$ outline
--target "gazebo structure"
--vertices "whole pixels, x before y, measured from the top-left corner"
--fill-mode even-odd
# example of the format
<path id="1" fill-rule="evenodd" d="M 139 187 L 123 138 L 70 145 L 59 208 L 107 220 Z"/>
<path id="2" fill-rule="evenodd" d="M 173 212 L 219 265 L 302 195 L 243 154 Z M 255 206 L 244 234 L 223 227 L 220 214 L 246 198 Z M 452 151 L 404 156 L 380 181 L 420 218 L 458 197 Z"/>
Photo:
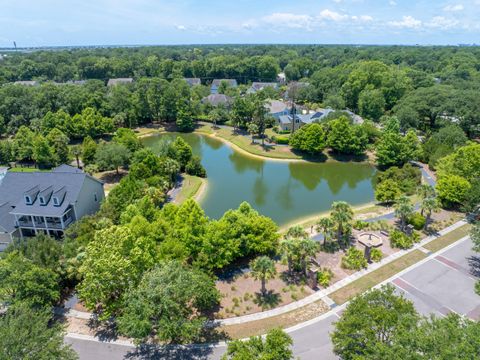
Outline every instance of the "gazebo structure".
<path id="1" fill-rule="evenodd" d="M 383 245 L 383 241 L 381 237 L 380 236 L 370 232 L 362 232 L 364 233 L 360 233 L 357 237 L 359 243 L 365 246 L 365 252 L 364 252 L 366 260 L 370 263 L 371 261 L 371 249 L 379 247 Z"/>

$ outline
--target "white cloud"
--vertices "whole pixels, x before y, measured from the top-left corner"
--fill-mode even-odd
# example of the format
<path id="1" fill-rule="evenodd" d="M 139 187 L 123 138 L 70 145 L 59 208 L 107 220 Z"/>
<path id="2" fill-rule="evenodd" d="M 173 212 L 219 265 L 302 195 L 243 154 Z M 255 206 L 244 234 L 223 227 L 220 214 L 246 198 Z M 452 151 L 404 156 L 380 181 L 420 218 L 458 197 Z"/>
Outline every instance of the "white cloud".
<path id="1" fill-rule="evenodd" d="M 401 28 L 406 28 L 413 29 L 418 28 L 422 26 L 422 22 L 419 20 L 411 16 L 403 16 L 402 20 L 400 21 L 390 21 L 388 24 L 394 27 Z"/>
<path id="2" fill-rule="evenodd" d="M 264 17 L 262 19 L 265 23 L 284 27 L 295 28 L 308 28 L 311 26 L 313 19 L 311 16 L 307 15 L 288 13 L 274 13 Z"/>
<path id="3" fill-rule="evenodd" d="M 336 4 L 337 2 L 337 4 L 342 2 L 344 0 L 333 0 Z"/>
<path id="4" fill-rule="evenodd" d="M 425 24 L 428 27 L 447 30 L 445 29 L 450 29 L 457 26 L 459 23 L 459 21 L 455 19 L 449 19 L 442 16 L 435 16 L 437 17 L 433 17 L 430 21 Z"/>
<path id="5" fill-rule="evenodd" d="M 462 11 L 464 8 L 465 7 L 461 4 L 451 4 L 444 7 L 443 10 L 447 12 L 453 12 Z"/>
<path id="6" fill-rule="evenodd" d="M 178 30 L 185 31 L 186 29 L 187 28 L 183 25 L 176 25 L 176 29 Z"/>
<path id="7" fill-rule="evenodd" d="M 398 3 L 394 0 L 390 0 L 389 3 L 391 6 L 396 6 L 397 4 Z"/>
<path id="8" fill-rule="evenodd" d="M 319 19 L 322 19 L 336 21 L 342 21 L 348 19 L 349 17 L 348 15 L 337 13 L 339 12 L 332 11 L 328 9 L 324 9 L 326 10 L 321 11 L 319 17 Z"/>

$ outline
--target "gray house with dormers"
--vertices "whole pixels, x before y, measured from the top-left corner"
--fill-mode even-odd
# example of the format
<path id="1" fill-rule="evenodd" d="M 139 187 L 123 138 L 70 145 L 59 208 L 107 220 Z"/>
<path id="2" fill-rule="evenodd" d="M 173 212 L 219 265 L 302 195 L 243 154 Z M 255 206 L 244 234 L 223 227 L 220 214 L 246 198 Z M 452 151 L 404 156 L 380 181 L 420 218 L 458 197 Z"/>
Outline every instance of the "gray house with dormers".
<path id="1" fill-rule="evenodd" d="M 104 197 L 103 183 L 78 169 L 67 165 L 62 165 L 49 172 L 7 172 L 0 180 L 0 250 L 4 249 L 15 237 L 21 238 L 38 234 L 45 234 L 57 238 L 63 237 L 65 229 L 72 223 L 84 216 L 97 212 Z"/>

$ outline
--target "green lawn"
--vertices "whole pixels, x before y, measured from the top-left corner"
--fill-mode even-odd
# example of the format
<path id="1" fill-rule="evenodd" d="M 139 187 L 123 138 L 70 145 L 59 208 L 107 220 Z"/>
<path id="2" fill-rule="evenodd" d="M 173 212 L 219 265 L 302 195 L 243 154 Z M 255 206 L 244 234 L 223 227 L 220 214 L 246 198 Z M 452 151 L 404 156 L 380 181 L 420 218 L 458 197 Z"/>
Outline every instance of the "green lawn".
<path id="1" fill-rule="evenodd" d="M 178 204 L 182 203 L 186 200 L 195 196 L 198 192 L 204 180 L 202 178 L 185 174 L 181 189 L 176 197 L 174 202 Z"/>
<path id="2" fill-rule="evenodd" d="M 397 273 L 418 262 L 426 257 L 426 254 L 418 250 L 414 250 L 414 251 L 403 256 L 362 277 L 332 293 L 328 296 L 339 305 L 344 303 L 356 296 L 368 290 L 391 277 Z"/>
<path id="3" fill-rule="evenodd" d="M 49 172 L 52 170 L 34 168 L 24 167 L 15 167 L 11 168 L 7 171 L 14 172 Z"/>
<path id="4" fill-rule="evenodd" d="M 467 224 L 453 231 L 432 241 L 423 247 L 433 252 L 435 252 L 453 243 L 466 236 L 469 232 L 471 228 L 471 224 Z"/>

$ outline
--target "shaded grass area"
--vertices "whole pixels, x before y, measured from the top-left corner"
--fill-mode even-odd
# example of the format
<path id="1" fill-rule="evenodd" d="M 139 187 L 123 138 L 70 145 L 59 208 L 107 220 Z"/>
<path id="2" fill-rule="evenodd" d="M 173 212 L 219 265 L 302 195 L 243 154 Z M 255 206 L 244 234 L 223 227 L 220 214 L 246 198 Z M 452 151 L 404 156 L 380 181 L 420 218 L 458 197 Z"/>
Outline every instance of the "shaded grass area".
<path id="1" fill-rule="evenodd" d="M 52 170 L 50 169 L 40 169 L 33 167 L 14 167 L 7 170 L 10 172 L 49 172 Z"/>
<path id="2" fill-rule="evenodd" d="M 414 250 L 414 251 L 403 256 L 362 277 L 330 294 L 329 297 L 339 305 L 344 303 L 384 281 L 397 273 L 418 262 L 426 257 L 426 254 L 418 250 Z"/>
<path id="3" fill-rule="evenodd" d="M 428 250 L 435 252 L 454 243 L 455 242 L 469 234 L 471 227 L 470 223 L 463 226 L 452 231 L 447 234 L 440 237 L 432 241 L 423 247 Z"/>
<path id="4" fill-rule="evenodd" d="M 219 330 L 227 334 L 228 338 L 233 339 L 240 339 L 251 336 L 263 335 L 273 328 L 286 328 L 309 320 L 319 316 L 331 309 L 321 300 L 318 301 L 296 310 L 280 315 L 261 320 L 253 321 L 241 324 L 234 325 L 222 326 Z"/>
<path id="5" fill-rule="evenodd" d="M 185 174 L 183 179 L 181 188 L 175 199 L 175 203 L 180 204 L 186 200 L 195 196 L 199 190 L 203 183 L 203 179 L 202 178 Z"/>

